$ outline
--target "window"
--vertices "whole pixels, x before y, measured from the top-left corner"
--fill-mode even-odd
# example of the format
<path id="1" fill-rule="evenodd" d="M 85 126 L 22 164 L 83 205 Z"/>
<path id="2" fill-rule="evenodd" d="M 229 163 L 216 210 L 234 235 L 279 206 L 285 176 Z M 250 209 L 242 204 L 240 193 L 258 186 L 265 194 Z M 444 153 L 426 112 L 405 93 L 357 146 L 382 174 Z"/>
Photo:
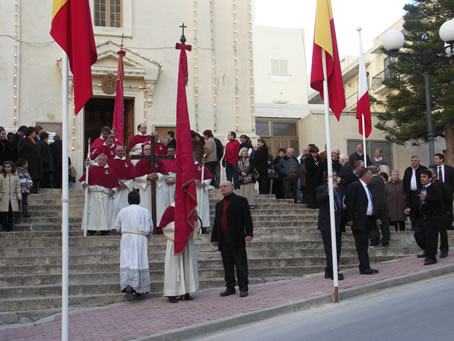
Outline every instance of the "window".
<path id="1" fill-rule="evenodd" d="M 396 59 L 391 56 L 389 56 L 384 59 L 384 77 L 385 79 L 392 78 L 394 74 L 389 68 L 389 65 Z"/>
<path id="2" fill-rule="evenodd" d="M 95 26 L 108 27 L 118 27 L 116 28 L 122 27 L 122 0 L 95 0 Z"/>
<path id="3" fill-rule="evenodd" d="M 393 160 L 392 159 L 392 145 L 389 141 L 366 140 L 366 150 L 368 156 L 372 159 L 377 148 L 382 150 L 382 159 L 388 162 L 388 166 L 392 169 Z M 347 146 L 348 156 L 355 152 L 356 152 L 356 148 L 358 144 L 363 144 L 363 140 L 349 139 L 347 142 Z"/>
<path id="4" fill-rule="evenodd" d="M 256 122 L 256 134 L 262 137 L 265 136 L 270 136 L 269 122 Z"/>
<path id="5" fill-rule="evenodd" d="M 289 123 L 273 122 L 273 136 L 295 136 L 297 135 L 296 130 L 296 123 Z"/>
<path id="6" fill-rule="evenodd" d="M 286 60 L 272 60 L 271 63 L 271 72 L 272 74 L 281 75 L 288 75 L 288 61 Z"/>

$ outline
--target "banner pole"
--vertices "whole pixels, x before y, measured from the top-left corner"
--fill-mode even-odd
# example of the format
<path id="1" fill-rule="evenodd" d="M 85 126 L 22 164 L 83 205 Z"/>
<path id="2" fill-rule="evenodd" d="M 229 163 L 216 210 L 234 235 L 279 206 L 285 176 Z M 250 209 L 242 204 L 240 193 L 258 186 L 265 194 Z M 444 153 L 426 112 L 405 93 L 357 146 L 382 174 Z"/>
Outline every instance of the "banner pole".
<path id="1" fill-rule="evenodd" d="M 366 168 L 370 165 L 367 164 L 367 152 L 366 145 L 365 128 L 365 121 L 364 116 L 365 115 L 361 114 L 362 120 L 363 143 L 364 161 L 365 168 Z"/>
<path id="2" fill-rule="evenodd" d="M 69 299 L 68 295 L 69 267 L 69 228 L 68 224 L 69 218 L 69 186 L 68 182 L 69 178 L 69 164 L 68 160 L 69 156 L 69 148 L 68 109 L 68 58 L 65 52 L 63 53 L 62 60 L 62 197 L 61 202 L 62 200 L 62 333 L 61 337 L 62 341 L 68 341 L 68 315 Z"/>
<path id="3" fill-rule="evenodd" d="M 331 156 L 332 149 L 331 145 L 330 128 L 329 98 L 328 91 L 326 57 L 326 52 L 322 48 L 322 60 L 324 79 L 323 83 L 325 116 L 325 129 L 327 149 L 327 156 L 328 180 L 327 180 L 329 195 L 330 223 L 331 237 L 332 255 L 333 279 L 334 291 L 332 295 L 332 299 L 334 303 L 339 303 L 338 265 L 337 254 L 336 233 L 334 203 L 333 171 L 332 167 Z"/>

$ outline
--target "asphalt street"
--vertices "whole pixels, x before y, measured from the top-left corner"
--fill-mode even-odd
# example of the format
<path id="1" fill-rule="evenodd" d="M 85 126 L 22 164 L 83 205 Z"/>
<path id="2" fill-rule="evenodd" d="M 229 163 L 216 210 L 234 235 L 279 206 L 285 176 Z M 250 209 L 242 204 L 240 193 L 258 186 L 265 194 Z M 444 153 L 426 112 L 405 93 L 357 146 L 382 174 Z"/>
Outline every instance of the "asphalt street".
<path id="1" fill-rule="evenodd" d="M 315 308 L 262 321 L 237 328 L 218 332 L 204 337 L 197 337 L 198 341 L 221 341 L 225 340 L 242 341 L 300 341 L 304 340 L 331 341 L 345 340 L 354 341 L 383 341 L 454 340 L 454 274 L 448 275 L 355 298 L 345 300 L 338 304 L 330 304 Z"/>

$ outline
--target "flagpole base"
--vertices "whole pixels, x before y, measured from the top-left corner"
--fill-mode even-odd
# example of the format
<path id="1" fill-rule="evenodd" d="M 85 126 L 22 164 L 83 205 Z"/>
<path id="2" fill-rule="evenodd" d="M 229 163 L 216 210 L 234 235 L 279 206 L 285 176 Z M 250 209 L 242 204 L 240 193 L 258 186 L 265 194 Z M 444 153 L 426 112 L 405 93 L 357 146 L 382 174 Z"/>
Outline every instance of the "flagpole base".
<path id="1" fill-rule="evenodd" d="M 332 294 L 331 293 L 331 298 L 333 303 L 339 303 L 339 289 L 338 287 L 334 287 L 334 290 Z"/>

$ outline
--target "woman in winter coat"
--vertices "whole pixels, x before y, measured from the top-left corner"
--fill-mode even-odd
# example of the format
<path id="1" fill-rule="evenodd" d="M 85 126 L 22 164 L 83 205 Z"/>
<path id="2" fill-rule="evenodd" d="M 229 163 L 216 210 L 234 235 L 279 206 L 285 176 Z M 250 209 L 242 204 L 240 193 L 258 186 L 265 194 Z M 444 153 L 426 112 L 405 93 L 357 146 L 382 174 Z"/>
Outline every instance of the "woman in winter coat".
<path id="1" fill-rule="evenodd" d="M 254 159 L 248 156 L 248 149 L 243 147 L 240 151 L 240 157 L 237 162 L 237 171 L 239 180 L 240 188 L 240 195 L 247 198 L 249 205 L 251 209 L 255 208 L 255 189 L 254 166 Z"/>
<path id="2" fill-rule="evenodd" d="M 20 141 L 19 148 L 19 158 L 25 159 L 28 163 L 28 169 L 31 177 L 33 181 L 33 186 L 30 192 L 33 193 L 39 193 L 39 184 L 43 177 L 43 162 L 40 150 L 39 144 L 35 140 L 36 134 L 36 130 L 32 127 L 28 127 L 25 134 L 26 138 Z"/>
<path id="3" fill-rule="evenodd" d="M 406 198 L 403 186 L 403 183 L 401 179 L 399 179 L 399 174 L 397 170 L 393 170 L 391 173 L 391 180 L 386 183 L 387 191 L 387 198 L 389 214 L 390 224 L 391 225 L 395 226 L 395 230 L 405 231 L 405 222 L 407 215 L 403 212 L 406 208 Z"/>
<path id="4" fill-rule="evenodd" d="M 269 194 L 268 187 L 268 180 L 267 176 L 268 170 L 268 148 L 264 139 L 258 139 L 257 141 L 258 147 L 255 153 L 254 157 L 255 167 L 259 174 L 259 180 L 258 178 L 259 186 L 259 194 Z"/>
<path id="5" fill-rule="evenodd" d="M 304 192 L 304 196 L 306 200 L 308 208 L 318 208 L 315 198 L 316 192 L 317 187 L 322 184 L 322 162 L 320 156 L 318 156 L 319 149 L 315 146 L 311 146 L 309 152 L 310 150 L 310 155 L 307 156 L 306 161 L 306 180 Z"/>
<path id="6" fill-rule="evenodd" d="M 2 170 L 0 174 L 0 218 L 1 224 L 6 231 L 10 231 L 13 226 L 13 212 L 19 212 L 19 205 L 18 200 L 22 199 L 21 193 L 20 182 L 19 177 L 15 173 L 15 169 L 14 164 L 10 161 L 5 161 L 2 166 Z"/>

